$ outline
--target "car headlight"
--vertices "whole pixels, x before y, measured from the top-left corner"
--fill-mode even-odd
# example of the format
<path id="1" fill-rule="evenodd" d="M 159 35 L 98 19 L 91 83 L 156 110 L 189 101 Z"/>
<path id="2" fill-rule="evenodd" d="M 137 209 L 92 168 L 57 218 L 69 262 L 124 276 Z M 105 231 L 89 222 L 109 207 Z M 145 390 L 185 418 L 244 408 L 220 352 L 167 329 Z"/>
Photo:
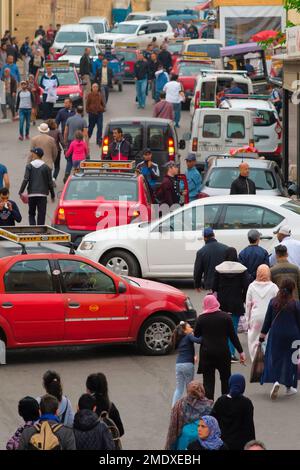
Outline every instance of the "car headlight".
<path id="1" fill-rule="evenodd" d="M 94 241 L 84 241 L 80 244 L 79 249 L 80 250 L 92 250 L 96 244 L 96 242 Z"/>
<path id="2" fill-rule="evenodd" d="M 72 93 L 69 95 L 71 99 L 76 99 L 80 98 L 80 94 L 78 93 Z"/>
<path id="3" fill-rule="evenodd" d="M 189 297 L 188 296 L 185 302 L 187 309 L 188 310 L 195 310 L 193 305 Z"/>

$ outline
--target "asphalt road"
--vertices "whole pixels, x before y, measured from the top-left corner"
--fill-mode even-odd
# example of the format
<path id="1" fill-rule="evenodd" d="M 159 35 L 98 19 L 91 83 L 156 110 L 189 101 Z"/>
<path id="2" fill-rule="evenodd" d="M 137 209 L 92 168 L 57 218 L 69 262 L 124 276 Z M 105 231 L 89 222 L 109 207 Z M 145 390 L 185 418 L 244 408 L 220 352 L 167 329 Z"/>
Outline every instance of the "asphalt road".
<path id="1" fill-rule="evenodd" d="M 55 369 L 62 375 L 65 394 L 70 398 L 74 408 L 80 395 L 85 392 L 85 380 L 89 373 L 101 371 L 108 376 L 110 396 L 119 409 L 126 430 L 122 445 L 126 449 L 159 449 L 163 447 L 168 426 L 170 409 L 175 380 L 175 355 L 154 358 L 140 356 L 133 346 L 95 346 L 75 348 L 61 348 L 26 351 L 22 350 L 8 353 L 8 365 L 0 367 L 0 449 L 4 448 L 7 440 L 21 422 L 17 415 L 17 404 L 19 399 L 26 395 L 37 396 L 43 393 L 41 379 L 46 369 Z M 300 433 L 299 424 L 300 410 L 300 396 L 284 397 L 282 393 L 275 403 L 269 399 L 270 386 L 254 384 L 248 382 L 246 393 L 254 402 L 257 438 L 264 441 L 269 449 L 300 449 Z M 0 124 L 0 145 L 1 153 L 0 162 L 8 166 L 11 182 L 11 197 L 18 202 L 18 195 L 30 142 L 18 142 L 18 123 Z M 135 109 L 133 85 L 126 85 L 123 93 L 112 92 L 104 121 L 117 116 L 152 115 L 152 105 L 149 101 L 145 110 L 141 112 Z M 191 298 L 199 314 L 203 295 L 194 292 L 191 281 L 170 281 L 170 283 L 186 292 Z M 190 128 L 189 112 L 184 112 L 181 123 L 180 136 Z M 249 378 L 250 364 L 248 360 L 247 367 L 234 364 L 231 370 L 245 374 Z M 20 204 L 24 224 L 27 224 L 27 206 Z M 54 204 L 49 203 L 47 221 L 50 225 Z M 96 145 L 91 143 L 92 158 L 97 158 L 98 152 Z M 245 334 L 239 336 L 247 351 Z M 216 398 L 221 391 L 217 379 Z M 57 191 L 62 190 L 62 182 L 59 178 Z M 37 130 L 33 129 L 31 134 L 36 134 Z"/>

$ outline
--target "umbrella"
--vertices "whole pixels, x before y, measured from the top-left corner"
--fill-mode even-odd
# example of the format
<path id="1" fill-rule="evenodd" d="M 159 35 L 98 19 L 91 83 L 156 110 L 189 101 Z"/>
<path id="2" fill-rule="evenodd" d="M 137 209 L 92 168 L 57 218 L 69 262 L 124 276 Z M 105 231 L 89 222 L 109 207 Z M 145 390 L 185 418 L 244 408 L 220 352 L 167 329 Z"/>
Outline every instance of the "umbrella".
<path id="1" fill-rule="evenodd" d="M 229 153 L 230 153 L 231 156 L 234 156 L 238 154 L 253 153 L 257 153 L 257 149 L 253 146 L 249 146 L 245 145 L 245 146 L 238 148 L 231 148 Z"/>
<path id="2" fill-rule="evenodd" d="M 272 30 L 265 30 L 256 34 L 251 37 L 251 41 L 256 42 L 267 41 L 267 40 L 272 38 L 276 38 L 279 33 L 278 31 Z"/>

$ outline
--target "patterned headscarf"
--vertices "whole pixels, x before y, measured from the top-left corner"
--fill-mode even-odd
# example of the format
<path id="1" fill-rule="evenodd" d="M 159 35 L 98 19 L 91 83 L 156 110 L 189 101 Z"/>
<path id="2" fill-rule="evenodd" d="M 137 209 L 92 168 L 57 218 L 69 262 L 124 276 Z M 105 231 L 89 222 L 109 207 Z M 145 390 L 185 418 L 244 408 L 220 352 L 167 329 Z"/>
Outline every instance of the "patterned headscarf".
<path id="1" fill-rule="evenodd" d="M 188 384 L 187 387 L 187 396 L 192 398 L 200 400 L 204 400 L 205 398 L 205 391 L 204 387 L 202 383 L 196 380 L 194 380 Z"/>
<path id="2" fill-rule="evenodd" d="M 204 421 L 204 422 L 209 429 L 210 433 L 208 437 L 207 438 L 203 440 L 199 437 L 198 436 L 199 443 L 200 441 L 201 446 L 208 450 L 219 450 L 222 445 L 224 444 L 221 438 L 221 433 L 220 428 L 218 422 L 214 417 L 210 416 L 202 416 L 201 420 Z"/>

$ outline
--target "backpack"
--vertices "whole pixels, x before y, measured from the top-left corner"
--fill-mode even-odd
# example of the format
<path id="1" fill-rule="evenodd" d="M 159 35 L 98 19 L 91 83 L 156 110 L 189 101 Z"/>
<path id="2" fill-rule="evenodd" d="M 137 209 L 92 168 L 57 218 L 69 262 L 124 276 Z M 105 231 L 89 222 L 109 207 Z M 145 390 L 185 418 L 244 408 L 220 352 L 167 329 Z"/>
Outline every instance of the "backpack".
<path id="1" fill-rule="evenodd" d="M 115 445 L 116 450 L 122 450 L 122 446 L 120 438 L 120 433 L 118 428 L 115 423 L 109 416 L 109 412 L 107 411 L 102 411 L 100 415 L 100 419 L 108 428 Z"/>
<path id="2" fill-rule="evenodd" d="M 29 450 L 62 450 L 60 442 L 58 438 L 55 433 L 62 427 L 62 424 L 51 424 L 47 421 L 43 421 L 43 422 L 35 424 L 34 427 L 36 431 L 30 439 L 29 444 Z"/>

